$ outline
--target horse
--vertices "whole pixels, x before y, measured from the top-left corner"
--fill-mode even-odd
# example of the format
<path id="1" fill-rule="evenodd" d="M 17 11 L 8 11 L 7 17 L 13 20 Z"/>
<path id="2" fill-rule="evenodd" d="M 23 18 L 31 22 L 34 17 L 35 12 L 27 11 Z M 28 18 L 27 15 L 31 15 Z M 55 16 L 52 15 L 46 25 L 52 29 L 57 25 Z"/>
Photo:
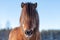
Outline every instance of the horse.
<path id="1" fill-rule="evenodd" d="M 10 32 L 9 36 L 9 40 L 40 40 L 40 36 L 39 27 L 39 17 L 38 13 L 36 9 L 37 7 L 37 3 L 32 3 L 30 2 L 24 3 L 22 1 L 21 6 L 22 9 L 20 19 L 19 21 L 20 23 L 19 27 L 17 27 Z"/>

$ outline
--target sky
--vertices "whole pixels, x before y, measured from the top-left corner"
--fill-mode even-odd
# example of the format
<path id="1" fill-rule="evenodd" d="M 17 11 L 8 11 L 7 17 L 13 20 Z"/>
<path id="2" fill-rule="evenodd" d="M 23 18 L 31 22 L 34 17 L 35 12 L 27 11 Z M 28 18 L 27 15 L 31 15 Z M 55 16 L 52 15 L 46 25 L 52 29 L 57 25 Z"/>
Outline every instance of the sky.
<path id="1" fill-rule="evenodd" d="M 39 22 L 40 20 L 39 29 L 42 30 L 47 30 L 51 29 L 58 30 L 60 29 L 60 0 L 0 0 L 0 29 L 2 29 L 6 27 L 6 22 L 9 21 L 12 28 L 14 28 L 18 26 L 19 26 L 20 23 L 19 20 L 21 12 L 21 3 L 24 2 L 25 3 L 26 2 L 30 2 L 34 3 L 37 2 L 37 9 L 39 16 Z"/>

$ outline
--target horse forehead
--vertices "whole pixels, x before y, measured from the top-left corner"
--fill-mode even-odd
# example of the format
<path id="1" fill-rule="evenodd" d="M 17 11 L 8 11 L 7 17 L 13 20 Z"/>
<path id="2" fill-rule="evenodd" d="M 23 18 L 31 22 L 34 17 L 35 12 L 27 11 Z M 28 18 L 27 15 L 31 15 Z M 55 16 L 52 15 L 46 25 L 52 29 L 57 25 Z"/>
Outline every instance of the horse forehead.
<path id="1" fill-rule="evenodd" d="M 25 3 L 25 5 L 30 6 L 34 5 L 32 4 L 34 3 Z"/>
<path id="2" fill-rule="evenodd" d="M 27 3 L 23 6 L 27 9 L 31 9 L 33 6 L 33 4 L 31 3 Z"/>

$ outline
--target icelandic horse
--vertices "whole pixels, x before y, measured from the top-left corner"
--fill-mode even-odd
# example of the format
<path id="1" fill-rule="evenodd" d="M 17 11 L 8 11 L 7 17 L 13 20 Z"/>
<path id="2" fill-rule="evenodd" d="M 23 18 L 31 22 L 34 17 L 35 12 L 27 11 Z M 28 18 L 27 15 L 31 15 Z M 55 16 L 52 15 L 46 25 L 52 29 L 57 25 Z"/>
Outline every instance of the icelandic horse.
<path id="1" fill-rule="evenodd" d="M 29 3 L 23 3 L 22 1 L 21 6 L 22 10 L 20 18 L 20 23 L 19 27 L 16 28 L 11 31 L 9 35 L 9 40 L 40 40 L 40 36 L 39 27 L 39 17 L 38 13 L 36 9 L 37 7 L 37 3 L 33 3 L 27 2 Z"/>

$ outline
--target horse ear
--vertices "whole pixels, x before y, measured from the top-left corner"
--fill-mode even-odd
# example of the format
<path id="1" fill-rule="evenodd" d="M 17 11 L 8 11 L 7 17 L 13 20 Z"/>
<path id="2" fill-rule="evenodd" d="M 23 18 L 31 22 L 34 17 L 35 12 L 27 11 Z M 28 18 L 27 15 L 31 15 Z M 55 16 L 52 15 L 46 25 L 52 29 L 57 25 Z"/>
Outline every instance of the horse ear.
<path id="1" fill-rule="evenodd" d="M 34 3 L 34 7 L 36 8 L 37 7 L 37 3 Z"/>
<path id="2" fill-rule="evenodd" d="M 24 4 L 22 1 L 21 6 L 23 9 Z"/>

